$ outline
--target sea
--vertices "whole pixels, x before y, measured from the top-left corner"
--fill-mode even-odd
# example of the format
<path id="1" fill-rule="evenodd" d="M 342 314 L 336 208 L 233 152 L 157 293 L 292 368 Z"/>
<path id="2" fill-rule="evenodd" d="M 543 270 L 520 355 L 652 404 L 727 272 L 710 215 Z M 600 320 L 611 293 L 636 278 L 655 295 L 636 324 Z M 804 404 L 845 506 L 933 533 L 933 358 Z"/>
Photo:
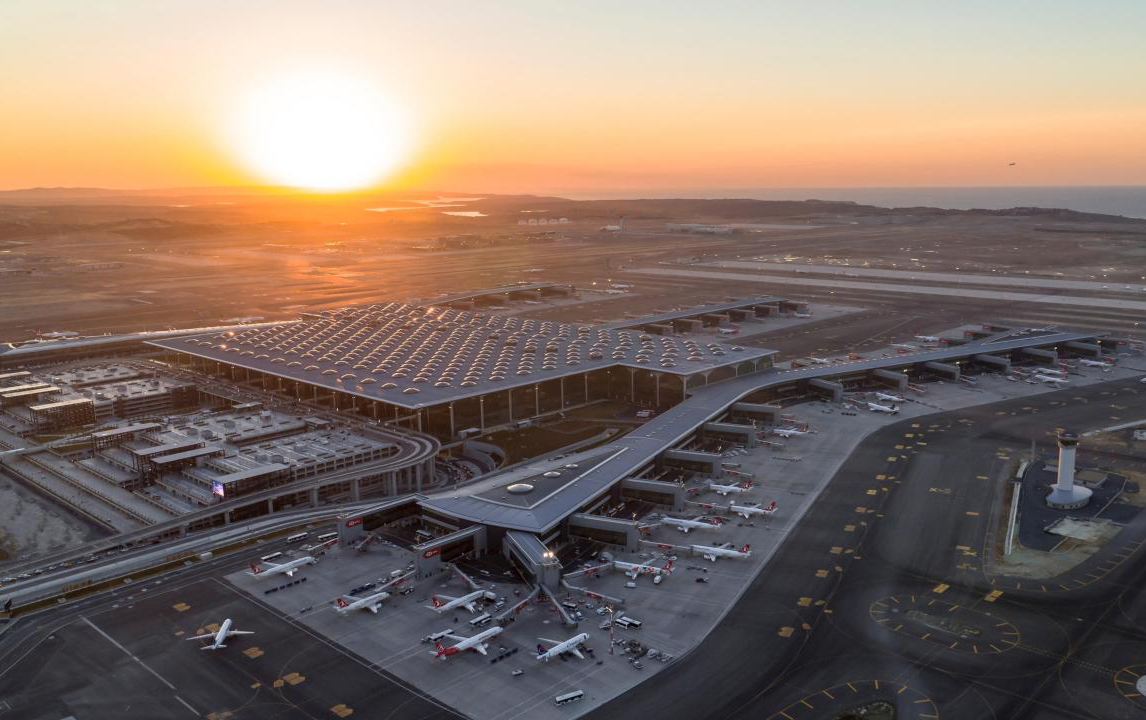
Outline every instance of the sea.
<path id="1" fill-rule="evenodd" d="M 1005 209 L 1015 207 L 1057 208 L 1146 219 L 1146 185 L 1138 186 L 1089 186 L 1001 187 L 961 187 L 753 188 L 715 188 L 633 189 L 593 192 L 583 191 L 554 191 L 555 195 L 577 199 L 666 198 L 792 200 L 814 199 L 848 201 L 864 204 L 895 208 L 924 206 L 951 209 Z"/>

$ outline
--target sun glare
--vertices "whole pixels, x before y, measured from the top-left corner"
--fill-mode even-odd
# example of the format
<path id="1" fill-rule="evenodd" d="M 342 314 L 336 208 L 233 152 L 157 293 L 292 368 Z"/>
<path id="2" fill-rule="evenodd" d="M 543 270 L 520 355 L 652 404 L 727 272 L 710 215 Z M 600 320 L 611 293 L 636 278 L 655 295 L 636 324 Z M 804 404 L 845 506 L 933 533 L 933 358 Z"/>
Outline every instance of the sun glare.
<path id="1" fill-rule="evenodd" d="M 411 139 L 406 119 L 394 102 L 379 88 L 361 78 L 349 74 L 325 71 L 308 71 L 281 76 L 253 90 L 240 105 L 235 121 L 234 141 L 238 154 L 249 169 L 271 182 L 301 189 L 329 192 L 353 190 L 370 186 L 388 178 L 409 156 Z"/>

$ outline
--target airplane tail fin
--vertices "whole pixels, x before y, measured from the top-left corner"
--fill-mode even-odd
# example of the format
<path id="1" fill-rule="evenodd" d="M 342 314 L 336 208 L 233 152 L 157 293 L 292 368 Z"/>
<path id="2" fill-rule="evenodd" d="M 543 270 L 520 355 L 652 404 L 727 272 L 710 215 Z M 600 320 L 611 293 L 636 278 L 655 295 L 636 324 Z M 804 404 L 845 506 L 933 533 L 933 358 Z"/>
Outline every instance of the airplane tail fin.
<path id="1" fill-rule="evenodd" d="M 252 562 L 250 566 L 252 573 L 257 575 L 263 571 L 260 566 Z"/>
<path id="2" fill-rule="evenodd" d="M 673 560 L 668 560 L 663 569 L 667 573 L 671 573 L 673 568 Z"/>
<path id="3" fill-rule="evenodd" d="M 740 552 L 745 553 L 749 552 L 750 550 L 750 545 L 746 543 L 740 550 Z"/>
<path id="4" fill-rule="evenodd" d="M 777 507 L 777 503 L 774 499 L 770 504 L 767 509 L 769 511 L 775 511 Z"/>
<path id="5" fill-rule="evenodd" d="M 434 608 L 441 608 L 444 603 L 435 595 L 431 595 L 431 601 Z"/>
<path id="6" fill-rule="evenodd" d="M 338 608 L 345 608 L 349 606 L 349 604 L 343 597 L 339 597 L 336 601 Z"/>
<path id="7" fill-rule="evenodd" d="M 435 648 L 436 652 L 434 653 L 435 657 L 443 657 L 446 653 L 446 648 L 442 645 L 440 641 L 435 641 Z"/>

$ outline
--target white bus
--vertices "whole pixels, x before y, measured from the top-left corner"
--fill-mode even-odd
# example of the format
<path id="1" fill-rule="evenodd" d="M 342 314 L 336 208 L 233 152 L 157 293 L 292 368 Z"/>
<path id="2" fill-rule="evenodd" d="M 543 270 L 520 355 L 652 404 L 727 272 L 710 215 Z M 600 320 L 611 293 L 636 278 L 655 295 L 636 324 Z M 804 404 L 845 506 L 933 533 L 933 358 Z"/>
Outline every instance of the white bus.
<path id="1" fill-rule="evenodd" d="M 283 552 L 273 552 L 273 553 L 260 557 L 261 561 L 266 562 L 272 561 L 279 558 L 283 556 Z"/>
<path id="2" fill-rule="evenodd" d="M 480 627 L 492 621 L 492 616 L 486 612 L 468 621 L 469 625 L 474 628 Z"/>
<path id="3" fill-rule="evenodd" d="M 624 628 L 637 630 L 641 628 L 643 622 L 626 616 L 617 617 L 614 623 Z"/>
<path id="4" fill-rule="evenodd" d="M 556 696 L 554 699 L 556 705 L 560 706 L 582 699 L 584 695 L 583 691 L 579 690 L 575 690 L 571 692 Z"/>
<path id="5" fill-rule="evenodd" d="M 309 535 L 306 531 L 292 535 L 288 536 L 286 540 L 289 543 L 294 543 L 301 542 L 307 539 Z"/>
<path id="6" fill-rule="evenodd" d="M 430 634 L 423 639 L 423 643 L 433 643 L 441 640 L 453 632 L 453 628 L 448 628 L 448 629 Z"/>
<path id="7" fill-rule="evenodd" d="M 338 532 L 330 532 L 317 536 L 317 540 L 321 543 L 330 541 L 338 538 Z"/>

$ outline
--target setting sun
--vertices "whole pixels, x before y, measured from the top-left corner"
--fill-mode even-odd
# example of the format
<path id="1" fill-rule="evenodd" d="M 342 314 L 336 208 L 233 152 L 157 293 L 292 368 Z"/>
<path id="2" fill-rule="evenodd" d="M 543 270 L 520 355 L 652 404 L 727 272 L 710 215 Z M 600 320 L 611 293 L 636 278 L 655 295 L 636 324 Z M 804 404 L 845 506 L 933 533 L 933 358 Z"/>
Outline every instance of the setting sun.
<path id="1" fill-rule="evenodd" d="M 238 155 L 249 169 L 269 181 L 296 188 L 321 191 L 339 191 L 359 189 L 385 180 L 408 158 L 411 142 L 407 123 L 399 107 L 382 91 L 364 79 L 347 74 L 327 71 L 309 71 L 283 75 L 253 89 L 239 106 L 234 123 L 233 144 Z"/>

